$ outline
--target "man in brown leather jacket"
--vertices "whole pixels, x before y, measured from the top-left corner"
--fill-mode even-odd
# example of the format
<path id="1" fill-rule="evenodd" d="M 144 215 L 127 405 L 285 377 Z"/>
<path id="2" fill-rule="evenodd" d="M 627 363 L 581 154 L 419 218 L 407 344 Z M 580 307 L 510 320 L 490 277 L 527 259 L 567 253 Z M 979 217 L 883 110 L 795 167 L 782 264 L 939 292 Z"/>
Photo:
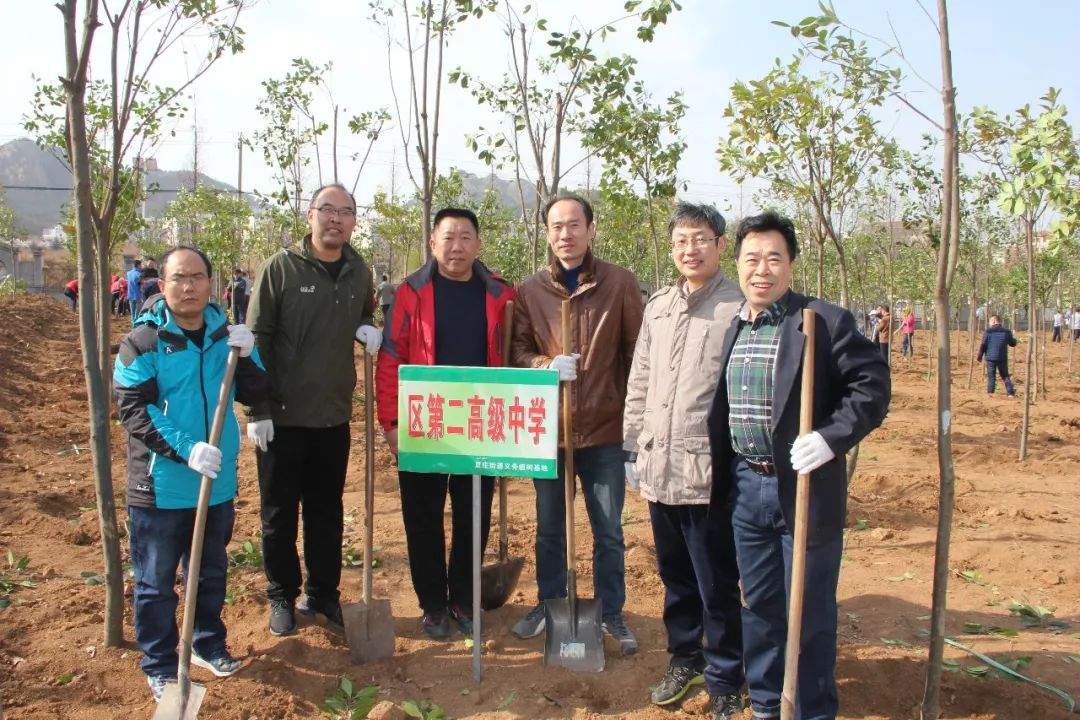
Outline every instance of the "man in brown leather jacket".
<path id="1" fill-rule="evenodd" d="M 621 615 L 625 599 L 625 550 L 621 522 L 624 499 L 624 463 L 622 415 L 630 367 L 643 314 L 643 304 L 637 280 L 628 270 L 596 258 L 589 247 L 597 231 L 590 203 L 580 196 L 564 194 L 549 200 L 542 212 L 552 257 L 551 265 L 525 280 L 520 287 L 514 315 L 511 365 L 522 367 L 558 369 L 562 381 L 574 380 L 572 394 L 574 465 L 580 479 L 593 536 L 594 589 L 602 607 L 603 630 L 617 640 L 624 655 L 637 652 L 637 641 Z M 563 487 L 560 481 L 535 479 L 537 522 L 536 557 L 539 604 L 512 628 L 515 636 L 533 638 L 545 630 L 544 600 L 567 595 Z M 561 347 L 561 304 L 568 298 L 571 304 L 572 348 Z"/>

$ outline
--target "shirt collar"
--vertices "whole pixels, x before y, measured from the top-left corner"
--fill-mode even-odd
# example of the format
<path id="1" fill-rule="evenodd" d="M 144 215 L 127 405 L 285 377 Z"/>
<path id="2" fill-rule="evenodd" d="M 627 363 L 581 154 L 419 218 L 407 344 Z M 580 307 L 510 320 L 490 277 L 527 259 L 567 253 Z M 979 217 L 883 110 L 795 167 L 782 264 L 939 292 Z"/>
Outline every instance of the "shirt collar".
<path id="1" fill-rule="evenodd" d="M 789 302 L 791 292 L 789 289 L 781 298 L 776 301 L 768 308 L 760 312 L 758 316 L 755 320 L 755 324 L 762 324 L 767 323 L 773 325 L 778 324 L 786 313 Z M 744 301 L 739 311 L 739 317 L 742 322 L 751 322 L 750 317 L 750 307 L 748 302 Z"/>

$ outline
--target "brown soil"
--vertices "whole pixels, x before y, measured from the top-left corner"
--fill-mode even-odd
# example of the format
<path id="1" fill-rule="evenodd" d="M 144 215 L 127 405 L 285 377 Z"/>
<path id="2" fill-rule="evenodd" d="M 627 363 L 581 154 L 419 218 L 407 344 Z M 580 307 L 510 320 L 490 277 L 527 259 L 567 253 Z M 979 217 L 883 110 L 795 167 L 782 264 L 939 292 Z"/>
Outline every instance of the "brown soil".
<path id="1" fill-rule="evenodd" d="M 534 602 L 532 484 L 516 481 L 511 486 L 511 553 L 527 558 L 521 584 L 507 607 L 487 614 L 486 676 L 479 688 L 471 682 L 469 653 L 458 635 L 452 643 L 427 642 L 418 632 L 419 609 L 410 585 L 393 468 L 381 440 L 378 449 L 375 595 L 392 599 L 398 639 L 395 658 L 364 666 L 351 664 L 344 644 L 318 625 L 304 625 L 293 638 L 276 639 L 267 632 L 264 581 L 259 568 L 233 569 L 225 615 L 232 651 L 247 661 L 238 676 L 218 681 L 196 668 L 196 677 L 210 686 L 202 717 L 229 720 L 325 717 L 320 706 L 343 674 L 359 685 L 376 683 L 384 700 L 431 699 L 455 718 L 657 718 L 706 716 L 704 694 L 688 698 L 682 710 L 666 711 L 649 706 L 648 690 L 667 666 L 661 597 L 645 504 L 629 498 L 626 511 L 628 617 L 643 646 L 639 655 L 622 659 L 609 644 L 607 671 L 594 677 L 542 666 L 542 640 L 518 641 L 507 629 Z M 28 577 L 37 585 L 11 594 L 11 606 L 0 611 L 0 703 L 10 719 L 150 717 L 154 707 L 138 665 L 139 653 L 131 642 L 130 606 L 125 627 L 128 643 L 119 649 L 102 647 L 103 590 L 81 576 L 101 566 L 88 440 L 86 405 L 76 327 L 66 306 L 43 297 L 0 298 L 0 551 L 29 556 Z M 947 630 L 965 644 L 998 657 L 1031 656 L 1025 673 L 1080 697 L 1080 500 L 1076 491 L 1080 454 L 1080 390 L 1065 369 L 1065 345 L 1050 346 L 1050 399 L 1035 405 L 1030 459 L 1022 465 L 1016 459 L 1022 402 L 1000 396 L 987 398 L 978 375 L 968 391 L 965 334 L 954 386 L 954 438 L 958 480 Z M 913 363 L 896 359 L 894 401 L 888 422 L 865 442 L 851 493 L 849 528 L 840 585 L 839 683 L 843 718 L 916 718 L 923 688 L 937 497 L 933 386 L 925 378 L 926 359 Z M 1065 718 L 1061 701 L 1035 688 L 992 676 L 980 679 L 961 671 L 944 675 L 944 718 Z M 362 521 L 363 433 L 362 404 L 357 403 L 347 500 L 347 544 L 359 550 Z M 252 451 L 244 446 L 234 549 L 258 531 L 258 500 Z M 1006 608 L 1011 599 L 1049 607 L 1070 627 L 1025 628 Z M 123 448 L 120 427 L 113 425 L 113 471 L 118 504 L 122 507 Z M 1020 630 L 1016 637 L 963 634 L 966 621 Z M 342 591 L 348 600 L 360 596 L 360 570 L 345 570 Z M 967 667 L 981 663 L 949 647 L 945 655 Z M 589 557 L 589 532 L 581 522 L 579 558 Z M 1014 359 L 1015 376 L 1022 379 L 1023 341 Z M 968 582 L 958 573 L 977 569 L 979 582 Z M 587 592 L 590 566 L 581 561 Z M 1 553 L 0 573 L 8 572 Z"/>

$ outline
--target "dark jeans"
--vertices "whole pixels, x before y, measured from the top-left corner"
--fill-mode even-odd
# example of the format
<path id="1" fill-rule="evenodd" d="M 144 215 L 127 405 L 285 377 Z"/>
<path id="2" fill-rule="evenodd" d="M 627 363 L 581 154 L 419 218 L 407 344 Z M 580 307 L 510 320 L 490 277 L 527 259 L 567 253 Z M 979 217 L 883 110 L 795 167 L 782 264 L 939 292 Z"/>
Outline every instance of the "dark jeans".
<path id="1" fill-rule="evenodd" d="M 143 653 L 141 668 L 148 676 L 175 677 L 177 673 L 179 636 L 176 623 L 178 597 L 175 588 L 178 565 L 183 565 L 186 574 L 196 509 L 164 509 L 128 506 L 130 550 L 134 573 L 134 624 L 136 641 Z M 228 561 L 226 547 L 232 536 L 235 509 L 231 500 L 208 508 L 194 622 L 193 650 L 204 659 L 214 659 L 226 653 L 226 628 L 220 617 L 225 598 Z"/>
<path id="2" fill-rule="evenodd" d="M 668 652 L 672 655 L 671 664 L 704 669 L 709 693 L 714 696 L 739 692 L 743 683 L 739 580 L 730 517 L 724 512 L 710 512 L 709 505 L 670 505 L 648 502 L 659 574 L 666 590 L 663 617 L 668 637 Z"/>
<path id="3" fill-rule="evenodd" d="M 625 489 L 623 453 L 620 443 L 574 450 L 575 473 L 580 480 L 593 537 L 593 567 L 595 592 L 602 605 L 602 613 L 605 618 L 621 614 L 625 600 L 625 548 L 621 522 Z M 558 464 L 559 479 L 535 479 L 537 524 L 536 551 L 538 594 L 540 601 L 567 596 L 563 462 L 564 451 L 560 449 Z"/>
<path id="4" fill-rule="evenodd" d="M 246 303 L 233 304 L 232 310 L 233 320 L 234 324 L 243 324 L 246 319 L 246 310 L 247 304 Z"/>
<path id="5" fill-rule="evenodd" d="M 902 356 L 913 356 L 914 352 L 914 334 L 904 334 L 902 337 Z"/>
<path id="6" fill-rule="evenodd" d="M 763 476 L 750 469 L 741 456 L 736 456 L 731 467 L 734 480 L 731 497 L 734 538 L 745 604 L 742 611 L 744 661 L 750 697 L 756 716 L 779 718 L 783 680 L 793 537 L 783 518 L 778 496 L 778 479 L 774 476 Z M 799 717 L 803 720 L 823 720 L 835 718 L 838 706 L 835 672 L 837 629 L 836 591 L 843 545 L 842 533 L 832 537 L 808 540 L 798 693 Z"/>
<path id="7" fill-rule="evenodd" d="M 878 344 L 878 348 L 882 358 L 888 363 L 890 351 L 890 345 L 887 341 L 883 343 L 879 341 Z"/>
<path id="8" fill-rule="evenodd" d="M 999 361 L 994 361 L 987 358 L 986 362 L 987 380 L 987 392 L 993 394 L 996 389 L 996 376 L 1000 374 L 1006 389 L 1007 394 L 1011 396 L 1015 392 L 1009 371 L 1007 357 Z"/>
<path id="9" fill-rule="evenodd" d="M 1062 338 L 1062 330 L 1061 326 L 1054 326 L 1052 334 L 1052 342 L 1060 342 Z"/>
<path id="10" fill-rule="evenodd" d="M 256 451 L 259 478 L 264 568 L 268 582 L 267 597 L 292 602 L 299 596 L 301 573 L 296 544 L 301 506 L 303 519 L 304 559 L 307 572 L 305 591 L 310 598 L 328 602 L 338 601 L 341 571 L 343 522 L 343 495 L 350 444 L 349 424 L 329 428 L 275 427 L 275 435 L 266 452 Z"/>
<path id="11" fill-rule="evenodd" d="M 137 298 L 128 298 L 128 302 L 130 310 L 132 325 L 133 327 L 141 307 L 142 301 Z"/>
<path id="12" fill-rule="evenodd" d="M 411 577 L 422 610 L 426 613 L 444 610 L 450 604 L 456 604 L 471 615 L 472 609 L 472 476 L 420 473 L 399 471 L 399 482 Z M 481 480 L 481 553 L 486 545 L 490 526 L 494 479 L 484 476 Z M 444 530 L 444 512 L 448 490 L 451 508 L 451 541 L 448 566 Z"/>
<path id="13" fill-rule="evenodd" d="M 380 305 L 384 326 L 388 321 L 389 315 L 391 308 L 390 304 Z"/>
<path id="14" fill-rule="evenodd" d="M 69 289 L 65 289 L 64 294 L 69 300 L 71 304 L 73 311 L 77 310 L 78 296 L 76 292 Z"/>

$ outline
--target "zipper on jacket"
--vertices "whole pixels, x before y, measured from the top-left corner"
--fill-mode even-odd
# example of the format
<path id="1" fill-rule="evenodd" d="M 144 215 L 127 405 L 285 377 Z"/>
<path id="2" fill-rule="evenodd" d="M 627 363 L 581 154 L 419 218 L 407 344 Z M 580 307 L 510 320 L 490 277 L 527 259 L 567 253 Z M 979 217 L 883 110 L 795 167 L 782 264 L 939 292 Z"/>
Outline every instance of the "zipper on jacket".
<path id="1" fill-rule="evenodd" d="M 203 416 L 206 442 L 209 442 L 210 434 L 208 415 L 209 411 L 208 406 L 208 401 L 206 396 L 204 380 L 204 353 L 201 347 L 199 350 L 200 358 L 199 369 L 200 391 L 202 398 L 204 411 Z"/>

